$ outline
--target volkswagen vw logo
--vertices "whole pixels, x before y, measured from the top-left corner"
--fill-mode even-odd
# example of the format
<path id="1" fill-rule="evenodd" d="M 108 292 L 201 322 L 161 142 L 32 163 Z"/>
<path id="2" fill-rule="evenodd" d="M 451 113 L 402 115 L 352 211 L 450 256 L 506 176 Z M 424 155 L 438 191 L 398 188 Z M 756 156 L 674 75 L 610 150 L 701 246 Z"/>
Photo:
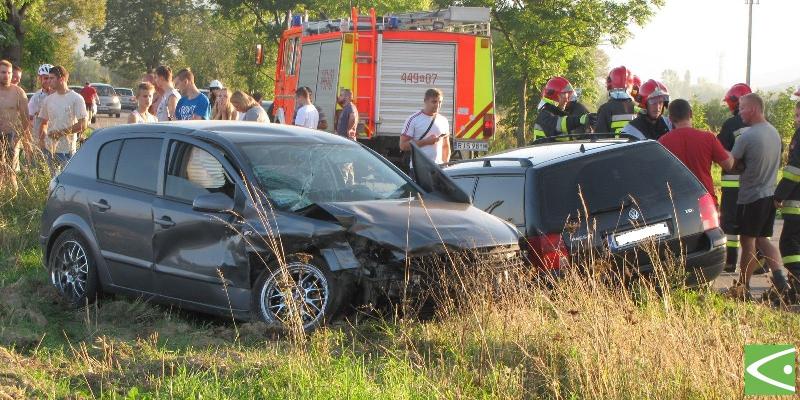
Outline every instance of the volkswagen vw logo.
<path id="1" fill-rule="evenodd" d="M 638 210 L 634 209 L 630 209 L 628 215 L 631 220 L 636 220 L 640 218 L 640 214 Z"/>

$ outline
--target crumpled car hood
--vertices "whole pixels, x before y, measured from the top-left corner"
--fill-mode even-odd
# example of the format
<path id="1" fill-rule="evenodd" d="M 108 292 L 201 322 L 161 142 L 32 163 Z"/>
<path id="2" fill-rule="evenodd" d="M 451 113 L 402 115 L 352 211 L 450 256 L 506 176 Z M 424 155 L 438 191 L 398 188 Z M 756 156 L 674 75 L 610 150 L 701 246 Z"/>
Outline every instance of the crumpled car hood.
<path id="1" fill-rule="evenodd" d="M 377 243 L 389 246 L 412 253 L 427 251 L 444 245 L 449 248 L 465 249 L 517 244 L 520 237 L 515 227 L 493 216 L 467 204 L 431 200 L 423 201 L 417 198 L 411 199 L 321 203 L 317 205 L 335 218 L 351 233 L 364 237 Z"/>

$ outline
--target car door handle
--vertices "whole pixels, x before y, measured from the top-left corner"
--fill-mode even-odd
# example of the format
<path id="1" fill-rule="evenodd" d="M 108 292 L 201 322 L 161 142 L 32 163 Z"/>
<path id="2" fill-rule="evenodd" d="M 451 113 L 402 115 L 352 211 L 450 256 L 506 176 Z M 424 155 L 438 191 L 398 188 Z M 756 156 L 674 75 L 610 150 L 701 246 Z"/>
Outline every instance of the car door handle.
<path id="1" fill-rule="evenodd" d="M 171 218 L 167 216 L 163 216 L 163 217 L 159 219 L 155 219 L 154 222 L 164 228 L 168 228 L 174 226 L 175 222 L 171 220 Z"/>
<path id="2" fill-rule="evenodd" d="M 90 203 L 100 211 L 102 212 L 106 211 L 111 208 L 111 207 L 105 199 L 101 199 L 98 201 Z"/>

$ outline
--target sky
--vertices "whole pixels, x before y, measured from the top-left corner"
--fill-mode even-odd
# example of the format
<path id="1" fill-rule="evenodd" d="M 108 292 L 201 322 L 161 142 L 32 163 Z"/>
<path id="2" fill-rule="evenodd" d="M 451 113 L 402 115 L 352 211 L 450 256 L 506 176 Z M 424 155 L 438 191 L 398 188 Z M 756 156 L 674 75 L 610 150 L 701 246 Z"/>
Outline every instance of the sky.
<path id="1" fill-rule="evenodd" d="M 726 87 L 745 81 L 746 73 L 748 18 L 748 7 L 743 0 L 667 0 L 665 4 L 643 28 L 636 26 L 632 28 L 633 36 L 620 49 L 606 45 L 601 48 L 609 55 L 609 67 L 625 65 L 645 81 L 652 78 L 659 79 L 663 70 L 674 69 L 682 76 L 689 69 L 694 84 L 701 77 Z M 753 22 L 751 84 L 757 90 L 800 80 L 800 0 L 760 0 L 760 4 L 753 5 Z M 723 71 L 720 80 L 720 63 Z"/>

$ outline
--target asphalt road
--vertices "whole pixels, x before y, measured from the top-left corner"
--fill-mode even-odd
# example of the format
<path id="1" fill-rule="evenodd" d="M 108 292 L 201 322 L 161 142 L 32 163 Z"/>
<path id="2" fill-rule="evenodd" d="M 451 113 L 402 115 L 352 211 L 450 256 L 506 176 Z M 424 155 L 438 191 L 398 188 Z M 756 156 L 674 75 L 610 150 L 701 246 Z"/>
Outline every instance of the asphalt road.
<path id="1" fill-rule="evenodd" d="M 112 116 L 110 117 L 106 115 L 97 115 L 95 124 L 90 124 L 90 128 L 96 129 L 114 126 L 127 123 L 129 112 L 123 111 L 121 114 L 120 119 Z"/>

